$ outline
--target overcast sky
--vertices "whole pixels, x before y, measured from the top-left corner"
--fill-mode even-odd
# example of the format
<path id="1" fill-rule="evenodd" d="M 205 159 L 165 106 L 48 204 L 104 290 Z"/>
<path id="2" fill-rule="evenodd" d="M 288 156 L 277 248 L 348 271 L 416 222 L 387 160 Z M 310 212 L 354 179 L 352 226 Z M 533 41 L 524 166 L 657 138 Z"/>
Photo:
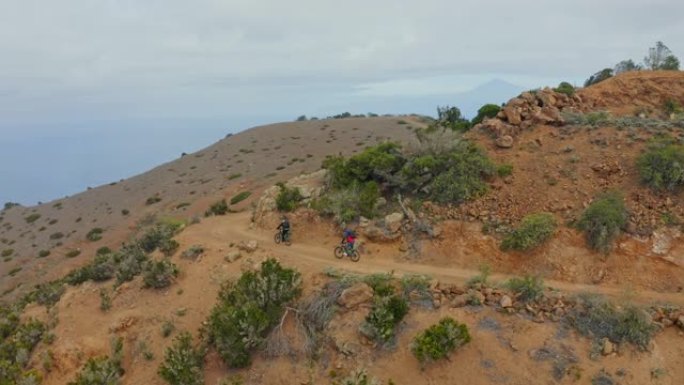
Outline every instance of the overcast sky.
<path id="1" fill-rule="evenodd" d="M 169 126 L 168 136 L 189 129 L 208 132 L 191 146 L 204 146 L 226 133 L 255 124 L 307 115 L 325 115 L 341 112 L 361 101 L 368 104 L 367 112 L 378 106 L 392 112 L 386 101 L 404 97 L 445 95 L 467 91 L 495 78 L 529 88 L 570 80 L 579 84 L 592 73 L 630 57 L 640 62 L 649 47 L 661 39 L 678 55 L 684 54 L 684 1 L 673 0 L 473 1 L 423 0 L 419 1 L 233 0 L 0 0 L 0 144 L 42 142 L 54 137 L 69 138 L 88 133 L 96 139 L 104 131 L 122 132 L 119 141 Z M 0 170 L 0 199 L 23 200 L 23 192 L 7 194 L 6 168 Z M 150 164 L 125 169 L 139 172 Z M 156 163 L 170 152 L 148 160 Z"/>

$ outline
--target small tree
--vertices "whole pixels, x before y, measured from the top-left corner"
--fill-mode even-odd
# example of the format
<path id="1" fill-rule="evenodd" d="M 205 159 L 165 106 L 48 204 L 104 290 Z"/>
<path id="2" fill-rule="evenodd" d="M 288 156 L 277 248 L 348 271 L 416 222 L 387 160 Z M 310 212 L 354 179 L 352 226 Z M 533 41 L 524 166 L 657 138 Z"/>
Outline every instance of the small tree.
<path id="1" fill-rule="evenodd" d="M 446 106 L 442 107 L 437 107 L 438 117 L 438 124 L 445 128 L 449 128 L 455 131 L 466 131 L 471 128 L 471 123 L 463 117 L 461 112 L 459 108 L 454 106 Z"/>
<path id="2" fill-rule="evenodd" d="M 492 104 L 484 104 L 478 111 L 477 116 L 471 120 L 473 125 L 481 123 L 485 118 L 494 118 L 498 114 L 501 109 L 500 105 Z"/>
<path id="3" fill-rule="evenodd" d="M 645 67 L 654 70 L 679 70 L 679 60 L 674 56 L 669 48 L 662 42 L 658 41 L 654 47 L 649 48 L 649 53 L 644 59 L 644 63 Z"/>
<path id="4" fill-rule="evenodd" d="M 299 122 L 306 121 L 307 121 L 307 119 L 306 115 L 302 115 L 300 116 L 295 120 Z"/>
<path id="5" fill-rule="evenodd" d="M 641 66 L 634 63 L 635 62 L 631 59 L 627 59 L 629 60 L 624 60 L 618 63 L 614 68 L 614 72 L 616 75 L 619 74 L 626 72 L 637 71 L 641 69 Z"/>
<path id="6" fill-rule="evenodd" d="M 562 93 L 567 95 L 570 96 L 574 95 L 575 91 L 575 89 L 573 85 L 567 82 L 561 82 L 558 87 L 554 89 L 555 92 Z"/>
<path id="7" fill-rule="evenodd" d="M 599 83 L 612 77 L 613 75 L 613 69 L 610 68 L 606 68 L 594 74 L 588 79 L 584 82 L 584 87 L 588 87 L 595 84 Z"/>

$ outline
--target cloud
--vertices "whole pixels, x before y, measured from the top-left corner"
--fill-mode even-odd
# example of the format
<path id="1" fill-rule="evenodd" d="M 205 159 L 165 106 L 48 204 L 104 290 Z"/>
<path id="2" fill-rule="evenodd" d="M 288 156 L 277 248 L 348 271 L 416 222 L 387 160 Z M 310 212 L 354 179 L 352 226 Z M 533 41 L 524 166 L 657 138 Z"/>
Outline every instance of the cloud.
<path id="1" fill-rule="evenodd" d="M 352 96 L 356 93 L 430 93 L 429 86 L 439 93 L 445 88 L 438 79 L 461 79 L 461 87 L 474 86 L 472 79 L 527 77 L 532 79 L 581 78 L 627 57 L 639 60 L 656 40 L 664 40 L 675 53 L 684 53 L 684 24 L 680 21 L 684 3 L 675 0 L 637 1 L 559 1 L 507 0 L 474 2 L 386 0 L 337 2 L 316 0 L 275 1 L 215 0 L 111 0 L 17 1 L 3 0 L 0 22 L 0 52 L 4 52 L 0 70 L 0 109 L 7 122 L 28 122 L 55 114 L 68 120 L 84 110 L 100 116 L 149 116 L 181 113 L 196 117 L 203 114 L 253 112 L 265 107 L 283 110 L 300 106 L 291 99 L 314 103 L 330 94 Z"/>

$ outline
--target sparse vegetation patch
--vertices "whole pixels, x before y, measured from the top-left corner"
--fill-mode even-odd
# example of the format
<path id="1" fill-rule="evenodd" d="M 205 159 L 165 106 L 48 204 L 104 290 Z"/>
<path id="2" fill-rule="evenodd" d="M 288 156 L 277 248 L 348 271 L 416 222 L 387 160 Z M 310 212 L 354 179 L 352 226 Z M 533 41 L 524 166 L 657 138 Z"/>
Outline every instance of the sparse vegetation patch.
<path id="1" fill-rule="evenodd" d="M 514 250 L 523 251 L 530 250 L 540 245 L 550 238 L 554 234 L 557 224 L 555 217 L 549 213 L 535 213 L 524 217 L 518 228 L 514 229 L 510 234 L 505 237 L 501 245 L 502 250 Z"/>
<path id="2" fill-rule="evenodd" d="M 587 241 L 590 247 L 596 250 L 606 253 L 611 250 L 613 242 L 621 232 L 627 222 L 628 215 L 621 195 L 615 192 L 611 192 L 604 195 L 595 200 L 584 212 L 578 223 L 578 227 L 585 231 Z"/>

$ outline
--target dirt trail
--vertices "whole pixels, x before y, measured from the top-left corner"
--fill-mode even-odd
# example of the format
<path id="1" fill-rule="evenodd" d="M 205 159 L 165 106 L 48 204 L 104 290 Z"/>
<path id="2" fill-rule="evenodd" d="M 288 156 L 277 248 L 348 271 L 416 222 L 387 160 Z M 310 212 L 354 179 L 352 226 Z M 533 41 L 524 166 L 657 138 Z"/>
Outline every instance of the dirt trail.
<path id="1" fill-rule="evenodd" d="M 392 256 L 380 254 L 363 255 L 357 264 L 347 259 L 338 260 L 333 257 L 333 249 L 337 242 L 334 238 L 322 239 L 304 239 L 305 235 L 295 234 L 292 246 L 276 245 L 273 241 L 273 231 L 260 229 L 249 229 L 250 213 L 244 212 L 222 218 L 211 218 L 211 231 L 194 233 L 192 227 L 185 232 L 192 232 L 192 238 L 202 244 L 220 247 L 228 241 L 236 243 L 243 240 L 257 240 L 261 249 L 272 255 L 287 257 L 287 262 L 296 266 L 309 269 L 315 267 L 321 269 L 330 268 L 365 274 L 393 272 L 398 275 L 409 274 L 428 275 L 442 282 L 462 284 L 474 276 L 480 274 L 478 270 L 439 267 L 415 263 L 394 261 Z M 604 286 L 581 284 L 549 280 L 545 280 L 546 286 L 566 292 L 579 293 L 590 292 L 644 304 L 657 303 L 666 303 L 684 306 L 684 293 L 665 293 L 643 290 L 636 291 L 628 287 Z M 504 281 L 513 276 L 493 273 L 490 278 L 494 282 Z M 196 229 L 206 229 L 208 226 L 200 226 Z"/>

